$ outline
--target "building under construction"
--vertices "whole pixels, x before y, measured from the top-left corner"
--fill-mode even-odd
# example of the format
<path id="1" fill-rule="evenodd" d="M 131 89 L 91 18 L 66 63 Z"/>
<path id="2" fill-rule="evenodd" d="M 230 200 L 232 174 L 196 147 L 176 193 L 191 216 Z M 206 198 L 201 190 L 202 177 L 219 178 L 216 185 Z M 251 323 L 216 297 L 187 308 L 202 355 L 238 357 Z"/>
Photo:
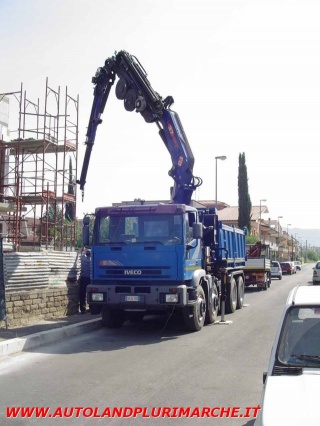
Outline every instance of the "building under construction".
<path id="1" fill-rule="evenodd" d="M 76 187 L 78 140 L 79 97 L 74 98 L 69 95 L 67 88 L 62 94 L 59 87 L 56 91 L 49 87 L 47 78 L 45 88 L 44 105 L 40 106 L 39 98 L 36 103 L 29 100 L 22 84 L 19 91 L 0 94 L 0 234 L 3 238 L 4 246 L 15 251 L 28 251 L 45 249 L 62 250 L 74 250 L 76 234 Z"/>

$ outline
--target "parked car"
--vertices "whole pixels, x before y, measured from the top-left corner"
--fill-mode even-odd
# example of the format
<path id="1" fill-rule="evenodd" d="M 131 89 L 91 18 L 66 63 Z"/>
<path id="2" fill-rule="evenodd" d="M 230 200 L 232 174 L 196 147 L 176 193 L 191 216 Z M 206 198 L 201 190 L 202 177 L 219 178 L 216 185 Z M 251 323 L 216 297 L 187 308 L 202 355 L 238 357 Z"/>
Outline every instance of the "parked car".
<path id="1" fill-rule="evenodd" d="M 271 266 L 271 278 L 278 278 L 280 281 L 282 278 L 282 270 L 279 262 L 277 261 L 272 261 Z"/>
<path id="2" fill-rule="evenodd" d="M 304 286 L 298 286 L 291 291 L 287 299 L 277 331 L 270 358 L 267 372 L 263 374 L 263 388 L 260 403 L 261 408 L 255 422 L 255 426 L 272 426 L 279 425 L 283 426 L 300 425 L 319 425 L 319 408 L 320 370 L 320 287 Z"/>
<path id="3" fill-rule="evenodd" d="M 296 272 L 294 271 L 295 269 L 292 263 L 288 261 L 289 262 L 281 262 L 280 264 L 282 271 L 282 273 L 289 274 L 291 275 Z"/>
<path id="4" fill-rule="evenodd" d="M 297 271 L 297 269 L 295 263 L 296 262 L 291 261 L 290 263 L 292 264 L 293 270 L 294 275 Z"/>
<path id="5" fill-rule="evenodd" d="M 314 285 L 320 283 L 320 262 L 319 260 L 313 268 L 313 283 Z"/>
<path id="6" fill-rule="evenodd" d="M 301 270 L 302 266 L 300 261 L 294 261 L 295 267 L 296 265 L 296 270 L 302 271 Z"/>

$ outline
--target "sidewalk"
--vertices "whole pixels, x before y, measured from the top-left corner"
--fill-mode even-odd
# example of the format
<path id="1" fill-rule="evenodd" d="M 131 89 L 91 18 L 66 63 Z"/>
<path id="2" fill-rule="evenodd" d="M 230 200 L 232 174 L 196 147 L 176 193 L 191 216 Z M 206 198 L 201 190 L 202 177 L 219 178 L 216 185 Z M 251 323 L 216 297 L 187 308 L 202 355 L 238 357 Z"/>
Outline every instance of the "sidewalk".
<path id="1" fill-rule="evenodd" d="M 32 323 L 25 326 L 15 327 L 6 329 L 4 321 L 0 322 L 0 362 L 2 357 L 34 348 L 60 340 L 69 337 L 96 329 L 102 327 L 100 315 L 92 315 L 88 312 L 85 314 L 78 314 L 70 316 L 39 321 L 38 323 Z"/>

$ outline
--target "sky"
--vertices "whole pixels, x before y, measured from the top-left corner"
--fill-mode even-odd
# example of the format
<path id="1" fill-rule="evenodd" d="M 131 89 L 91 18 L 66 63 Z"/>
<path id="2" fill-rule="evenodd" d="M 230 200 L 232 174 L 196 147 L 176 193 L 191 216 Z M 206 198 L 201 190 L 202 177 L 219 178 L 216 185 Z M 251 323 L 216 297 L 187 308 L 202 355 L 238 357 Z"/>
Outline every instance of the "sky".
<path id="1" fill-rule="evenodd" d="M 232 206 L 238 205 L 238 159 L 240 153 L 245 153 L 250 197 L 253 205 L 266 204 L 270 212 L 264 218 L 279 219 L 282 228 L 320 229 L 319 213 L 318 176 L 320 165 L 320 2 L 315 0 L 79 0 L 0 0 L 0 46 L 1 64 L 0 93 L 19 91 L 21 83 L 31 99 L 44 99 L 46 77 L 51 87 L 67 88 L 70 95 L 79 98 L 79 135 L 78 178 L 81 170 L 85 147 L 84 143 L 93 100 L 92 76 L 115 51 L 125 50 L 137 57 L 146 71 L 151 85 L 164 98 L 170 94 L 175 100 L 172 109 L 178 113 L 195 158 L 194 175 L 203 178 L 203 185 L 193 194 L 196 201 L 215 199 L 216 156 L 227 156 L 226 161 L 217 161 L 218 199 Z M 114 93 L 114 84 L 98 130 L 89 167 L 83 203 L 78 188 L 77 217 L 94 211 L 95 207 L 137 198 L 148 200 L 167 200 L 173 181 L 167 174 L 171 166 L 170 156 L 159 136 L 156 124 L 147 124 L 139 114 L 127 112 Z"/>

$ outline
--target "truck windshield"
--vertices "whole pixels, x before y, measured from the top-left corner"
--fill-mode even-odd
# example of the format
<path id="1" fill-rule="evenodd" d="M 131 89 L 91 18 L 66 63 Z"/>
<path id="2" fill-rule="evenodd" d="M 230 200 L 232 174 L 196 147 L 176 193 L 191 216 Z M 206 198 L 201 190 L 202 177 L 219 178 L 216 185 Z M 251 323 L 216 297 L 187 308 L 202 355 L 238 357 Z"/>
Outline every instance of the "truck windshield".
<path id="1" fill-rule="evenodd" d="M 142 215 L 122 215 L 109 215 L 96 217 L 94 232 L 95 244 L 140 244 L 144 243 L 167 244 L 182 244 L 183 215 L 156 214 L 150 215 L 146 214 Z"/>
<path id="2" fill-rule="evenodd" d="M 320 306 L 299 307 L 293 307 L 287 312 L 281 333 L 278 348 L 278 359 L 281 363 L 306 367 L 313 367 L 320 365 Z"/>

